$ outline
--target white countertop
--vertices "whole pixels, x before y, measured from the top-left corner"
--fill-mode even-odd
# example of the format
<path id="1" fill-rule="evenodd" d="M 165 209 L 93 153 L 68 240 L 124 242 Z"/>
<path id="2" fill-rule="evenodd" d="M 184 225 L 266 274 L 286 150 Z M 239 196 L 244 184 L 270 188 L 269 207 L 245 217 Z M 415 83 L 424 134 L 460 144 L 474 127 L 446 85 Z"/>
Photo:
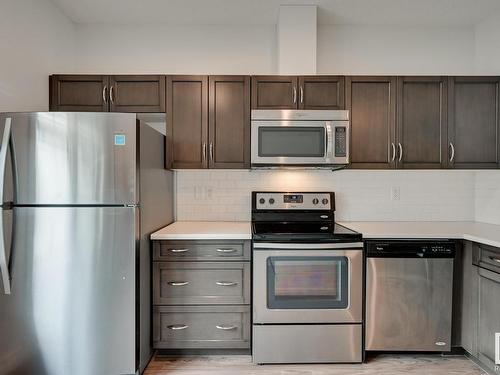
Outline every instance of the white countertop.
<path id="1" fill-rule="evenodd" d="M 489 224 L 476 222 L 377 222 L 340 222 L 338 223 L 363 234 L 363 239 L 390 238 L 430 238 L 435 239 L 439 238 L 462 239 L 493 246 L 500 247 L 500 225 Z"/>
<path id="2" fill-rule="evenodd" d="M 204 221 L 177 221 L 159 230 L 151 235 L 151 239 L 156 240 L 170 240 L 174 239 L 181 240 L 192 240 L 215 239 L 223 240 L 226 239 L 236 239 L 240 240 L 251 239 L 251 222 L 228 222 L 222 221 L 218 222 Z"/>
<path id="3" fill-rule="evenodd" d="M 496 225 L 476 222 L 427 222 L 423 221 L 409 222 L 391 222 L 375 221 L 373 222 L 340 222 L 338 223 L 363 234 L 364 239 L 390 238 L 455 239 L 462 239 L 493 246 L 500 247 L 500 225 Z M 228 239 L 235 239 L 242 240 L 251 239 L 251 222 L 228 222 L 222 221 L 218 222 L 206 221 L 177 221 L 159 230 L 151 235 L 152 240 L 192 240 L 215 239 L 223 240 Z"/>

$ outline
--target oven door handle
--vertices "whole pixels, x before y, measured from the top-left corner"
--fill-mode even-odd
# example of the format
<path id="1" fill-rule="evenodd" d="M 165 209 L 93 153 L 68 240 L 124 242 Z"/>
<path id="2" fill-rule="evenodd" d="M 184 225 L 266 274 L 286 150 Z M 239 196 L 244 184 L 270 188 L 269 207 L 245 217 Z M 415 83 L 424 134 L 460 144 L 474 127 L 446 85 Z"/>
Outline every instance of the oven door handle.
<path id="1" fill-rule="evenodd" d="M 363 242 L 341 243 L 284 243 L 261 243 L 257 242 L 253 244 L 253 249 L 287 249 L 291 250 L 310 249 L 318 249 L 322 250 L 335 249 L 342 249 L 363 248 Z"/>

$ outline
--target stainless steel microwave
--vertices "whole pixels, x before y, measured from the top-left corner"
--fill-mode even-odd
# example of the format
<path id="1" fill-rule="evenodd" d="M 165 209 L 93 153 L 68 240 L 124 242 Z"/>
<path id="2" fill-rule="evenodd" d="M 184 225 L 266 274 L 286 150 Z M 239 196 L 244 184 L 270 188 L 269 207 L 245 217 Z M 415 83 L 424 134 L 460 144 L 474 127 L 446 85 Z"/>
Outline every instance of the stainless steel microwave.
<path id="1" fill-rule="evenodd" d="M 314 168 L 331 168 L 349 163 L 349 140 L 350 136 L 349 121 L 349 112 L 345 110 L 251 110 L 251 160 L 252 168 L 270 168 L 291 167 Z"/>

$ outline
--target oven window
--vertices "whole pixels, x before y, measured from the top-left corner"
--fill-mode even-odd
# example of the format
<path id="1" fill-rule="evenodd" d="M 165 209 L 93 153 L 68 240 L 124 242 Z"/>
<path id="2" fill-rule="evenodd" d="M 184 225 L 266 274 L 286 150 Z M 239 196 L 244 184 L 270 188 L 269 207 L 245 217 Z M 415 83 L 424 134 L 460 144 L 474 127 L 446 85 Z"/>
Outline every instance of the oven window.
<path id="1" fill-rule="evenodd" d="M 259 128 L 258 153 L 259 157 L 325 157 L 325 127 L 298 127 L 264 126 Z"/>
<path id="2" fill-rule="evenodd" d="M 267 262 L 267 305 L 269 309 L 343 309 L 348 307 L 348 262 L 346 257 L 339 256 L 337 257 L 268 257 Z"/>

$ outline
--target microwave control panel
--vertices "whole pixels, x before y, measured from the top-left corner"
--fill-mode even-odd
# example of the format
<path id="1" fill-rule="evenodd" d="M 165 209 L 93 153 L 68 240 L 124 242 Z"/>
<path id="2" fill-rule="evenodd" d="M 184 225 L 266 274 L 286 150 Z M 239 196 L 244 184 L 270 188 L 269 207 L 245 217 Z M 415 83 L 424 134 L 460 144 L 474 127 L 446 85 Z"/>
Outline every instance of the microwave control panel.
<path id="1" fill-rule="evenodd" d="M 336 126 L 335 129 L 334 137 L 335 141 L 334 147 L 335 157 L 345 157 L 347 152 L 347 128 L 344 126 Z"/>

